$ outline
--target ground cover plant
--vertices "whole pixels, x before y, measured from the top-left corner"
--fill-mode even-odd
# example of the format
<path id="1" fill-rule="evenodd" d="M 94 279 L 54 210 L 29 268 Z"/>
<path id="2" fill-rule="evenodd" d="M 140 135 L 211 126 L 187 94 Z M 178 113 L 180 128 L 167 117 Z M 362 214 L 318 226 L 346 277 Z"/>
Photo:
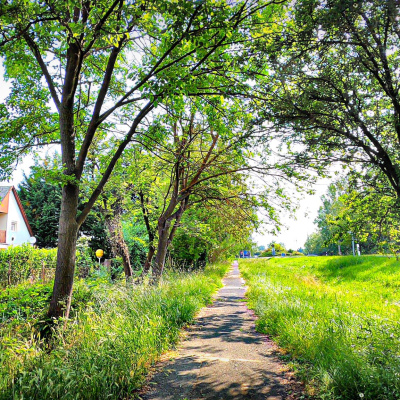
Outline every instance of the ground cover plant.
<path id="1" fill-rule="evenodd" d="M 394 258 L 368 256 L 350 257 L 304 257 L 296 259 L 241 260 L 240 269 L 250 288 L 248 292 L 249 304 L 258 316 L 257 326 L 260 331 L 271 335 L 295 362 L 295 367 L 309 384 L 309 391 L 324 399 L 356 399 L 387 400 L 400 398 L 400 263 Z"/>
<path id="2" fill-rule="evenodd" d="M 123 282 L 111 284 L 100 280 L 101 284 L 91 281 L 80 281 L 76 288 L 80 309 L 74 311 L 72 304 L 73 318 L 64 329 L 62 322 L 51 343 L 51 350 L 36 340 L 29 328 L 35 324 L 35 314 L 19 313 L 18 324 L 11 310 L 4 313 L 3 323 L 0 327 L 0 399 L 97 399 L 134 397 L 134 392 L 140 387 L 149 368 L 159 355 L 177 341 L 181 327 L 191 321 L 198 310 L 211 301 L 212 295 L 219 286 L 229 264 L 207 266 L 203 272 L 183 274 L 175 272 L 168 274 L 159 286 L 150 286 L 146 284 L 126 286 Z M 49 288 L 44 285 L 42 289 L 33 289 L 41 299 L 47 295 Z M 26 286 L 12 289 L 10 293 L 16 303 L 14 292 L 26 293 Z M 32 306 L 45 312 L 45 305 L 33 299 Z"/>

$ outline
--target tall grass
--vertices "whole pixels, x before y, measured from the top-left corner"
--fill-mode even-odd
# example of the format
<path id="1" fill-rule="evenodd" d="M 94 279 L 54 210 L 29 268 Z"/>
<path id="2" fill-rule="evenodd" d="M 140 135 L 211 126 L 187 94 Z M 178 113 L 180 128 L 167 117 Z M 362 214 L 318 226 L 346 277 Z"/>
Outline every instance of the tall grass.
<path id="1" fill-rule="evenodd" d="M 388 400 L 400 398 L 400 265 L 395 259 L 367 257 L 304 257 L 300 259 L 285 259 L 241 261 L 240 268 L 250 288 L 248 293 L 249 303 L 259 317 L 258 329 L 273 336 L 276 340 L 296 361 L 299 372 L 313 387 L 318 387 L 318 397 L 326 399 L 353 399 Z"/>
<path id="2" fill-rule="evenodd" d="M 141 385 L 151 364 L 167 349 L 177 341 L 180 328 L 192 320 L 198 310 L 210 301 L 213 293 L 221 283 L 221 278 L 227 270 L 228 265 L 219 265 L 206 268 L 203 273 L 191 274 L 170 274 L 159 287 L 143 285 L 139 286 L 107 285 L 96 291 L 85 310 L 77 313 L 74 321 L 69 323 L 65 332 L 60 328 L 54 339 L 53 349 L 50 353 L 45 351 L 33 338 L 3 335 L 0 344 L 0 399 L 119 399 L 131 397 Z"/>

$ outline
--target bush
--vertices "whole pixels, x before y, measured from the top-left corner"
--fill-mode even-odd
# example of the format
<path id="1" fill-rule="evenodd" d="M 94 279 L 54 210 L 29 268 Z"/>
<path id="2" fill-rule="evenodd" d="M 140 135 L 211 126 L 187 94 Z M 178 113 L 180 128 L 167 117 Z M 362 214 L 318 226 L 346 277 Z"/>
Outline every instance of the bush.
<path id="1" fill-rule="evenodd" d="M 28 245 L 24 245 L 20 246 L 10 246 L 8 249 L 0 251 L 0 287 L 5 287 L 9 285 L 15 285 L 23 282 L 29 279 L 36 280 L 40 280 L 43 266 L 45 265 L 46 278 L 53 277 L 56 263 L 56 249 L 38 249 Z"/>
<path id="2" fill-rule="evenodd" d="M 45 283 L 55 278 L 54 277 L 57 259 L 57 249 L 41 249 L 35 248 L 29 245 L 23 245 L 19 246 L 10 246 L 5 250 L 0 250 L 0 287 L 14 286 L 23 283 L 27 281 L 36 282 L 42 281 L 42 272 L 45 272 Z M 82 238 L 78 239 L 76 262 L 76 270 L 75 272 L 78 277 L 87 277 L 95 265 L 92 254 L 92 250 L 87 246 L 87 242 L 82 242 Z"/>
<path id="3" fill-rule="evenodd" d="M 44 309 L 48 306 L 50 300 L 52 288 L 50 284 L 25 284 L 6 289 L 0 293 L 0 324 L 3 324 L 12 320 L 16 322 L 37 319 L 44 313 Z"/>
<path id="4" fill-rule="evenodd" d="M 7 324 L 20 325 L 26 322 L 34 324 L 44 317 L 49 305 L 53 287 L 52 283 L 43 284 L 39 283 L 29 284 L 31 283 L 24 283 L 17 286 L 7 288 L 0 292 L 0 322 L 2 329 Z M 82 280 L 76 280 L 74 287 L 74 291 L 73 300 L 71 306 L 73 316 L 76 311 L 86 305 L 92 298 L 96 288 L 101 283 L 90 281 L 86 282 Z M 5 333 L 4 329 L 1 334 Z"/>
<path id="5" fill-rule="evenodd" d="M 75 274 L 80 278 L 84 278 L 90 275 L 94 268 L 96 263 L 95 260 L 95 251 L 89 247 L 90 240 L 91 239 L 85 236 L 80 236 L 77 241 L 76 263 Z"/>

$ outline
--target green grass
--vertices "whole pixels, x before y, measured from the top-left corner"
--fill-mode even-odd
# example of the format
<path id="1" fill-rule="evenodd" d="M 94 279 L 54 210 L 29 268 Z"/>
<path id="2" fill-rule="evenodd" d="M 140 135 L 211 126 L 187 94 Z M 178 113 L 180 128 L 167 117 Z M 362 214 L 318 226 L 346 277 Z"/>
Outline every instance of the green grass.
<path id="1" fill-rule="evenodd" d="M 270 334 L 294 361 L 299 374 L 308 382 L 310 391 L 317 389 L 317 397 L 325 399 L 358 399 L 383 400 L 400 399 L 400 262 L 384 257 L 363 256 L 359 257 L 305 257 L 294 259 L 246 260 L 240 261 L 240 269 L 250 288 L 248 293 L 249 303 L 258 316 L 257 326 L 260 331 Z"/>
<path id="2" fill-rule="evenodd" d="M 0 399 L 114 399 L 133 398 L 135 391 L 141 386 L 150 367 L 162 353 L 172 346 L 178 340 L 181 327 L 192 321 L 197 311 L 211 300 L 213 293 L 221 284 L 221 279 L 229 265 L 208 266 L 203 273 L 181 274 L 170 274 L 158 287 L 139 285 L 126 287 L 122 284 L 111 285 L 105 284 L 90 291 L 90 296 L 84 296 L 87 305 L 82 309 L 75 312 L 74 318 L 68 325 L 65 331 L 60 327 L 53 340 L 51 353 L 27 333 L 34 320 L 29 318 L 23 323 L 23 315 L 19 314 L 18 324 L 12 323 L 12 318 L 3 323 L 0 333 Z M 78 293 L 83 291 L 78 288 Z"/>

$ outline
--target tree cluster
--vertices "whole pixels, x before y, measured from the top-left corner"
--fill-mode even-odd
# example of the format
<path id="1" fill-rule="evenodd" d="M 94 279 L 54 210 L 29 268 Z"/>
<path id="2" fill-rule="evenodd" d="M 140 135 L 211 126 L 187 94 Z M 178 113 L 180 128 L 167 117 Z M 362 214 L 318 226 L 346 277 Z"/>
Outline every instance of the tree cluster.
<path id="1" fill-rule="evenodd" d="M 0 177 L 7 176 L 17 161 L 33 149 L 54 144 L 60 146 L 61 162 L 50 167 L 52 176 L 61 185 L 57 267 L 49 317 L 67 316 L 72 293 L 77 238 L 94 207 L 100 212 L 107 228 L 111 251 L 122 257 L 127 278 L 132 274 L 128 247 L 121 232 L 127 210 L 142 217 L 147 235 L 147 253 L 143 271 L 152 270 L 154 281 L 160 280 L 169 251 L 176 251 L 177 234 L 185 241 L 191 225 L 194 237 L 205 226 L 213 226 L 215 234 L 210 242 L 221 244 L 219 252 L 238 231 L 241 239 L 248 236 L 258 208 L 263 208 L 271 220 L 277 220 L 274 202 L 287 207 L 290 200 L 284 190 L 287 181 L 302 181 L 311 169 L 322 175 L 333 161 L 349 165 L 348 178 L 362 187 L 354 195 L 365 194 L 359 202 L 350 192 L 340 199 L 359 211 L 387 195 L 390 216 L 400 195 L 400 138 L 399 55 L 398 42 L 400 35 L 398 2 L 371 0 L 300 0 L 293 3 L 282 0 L 255 0 L 232 2 L 222 0 L 172 1 L 83 0 L 59 1 L 17 0 L 0 5 L 0 52 L 11 91 L 4 104 L 0 104 Z M 223 228 L 217 230 L 221 215 L 225 216 Z M 238 227 L 238 219 L 246 221 Z"/>

